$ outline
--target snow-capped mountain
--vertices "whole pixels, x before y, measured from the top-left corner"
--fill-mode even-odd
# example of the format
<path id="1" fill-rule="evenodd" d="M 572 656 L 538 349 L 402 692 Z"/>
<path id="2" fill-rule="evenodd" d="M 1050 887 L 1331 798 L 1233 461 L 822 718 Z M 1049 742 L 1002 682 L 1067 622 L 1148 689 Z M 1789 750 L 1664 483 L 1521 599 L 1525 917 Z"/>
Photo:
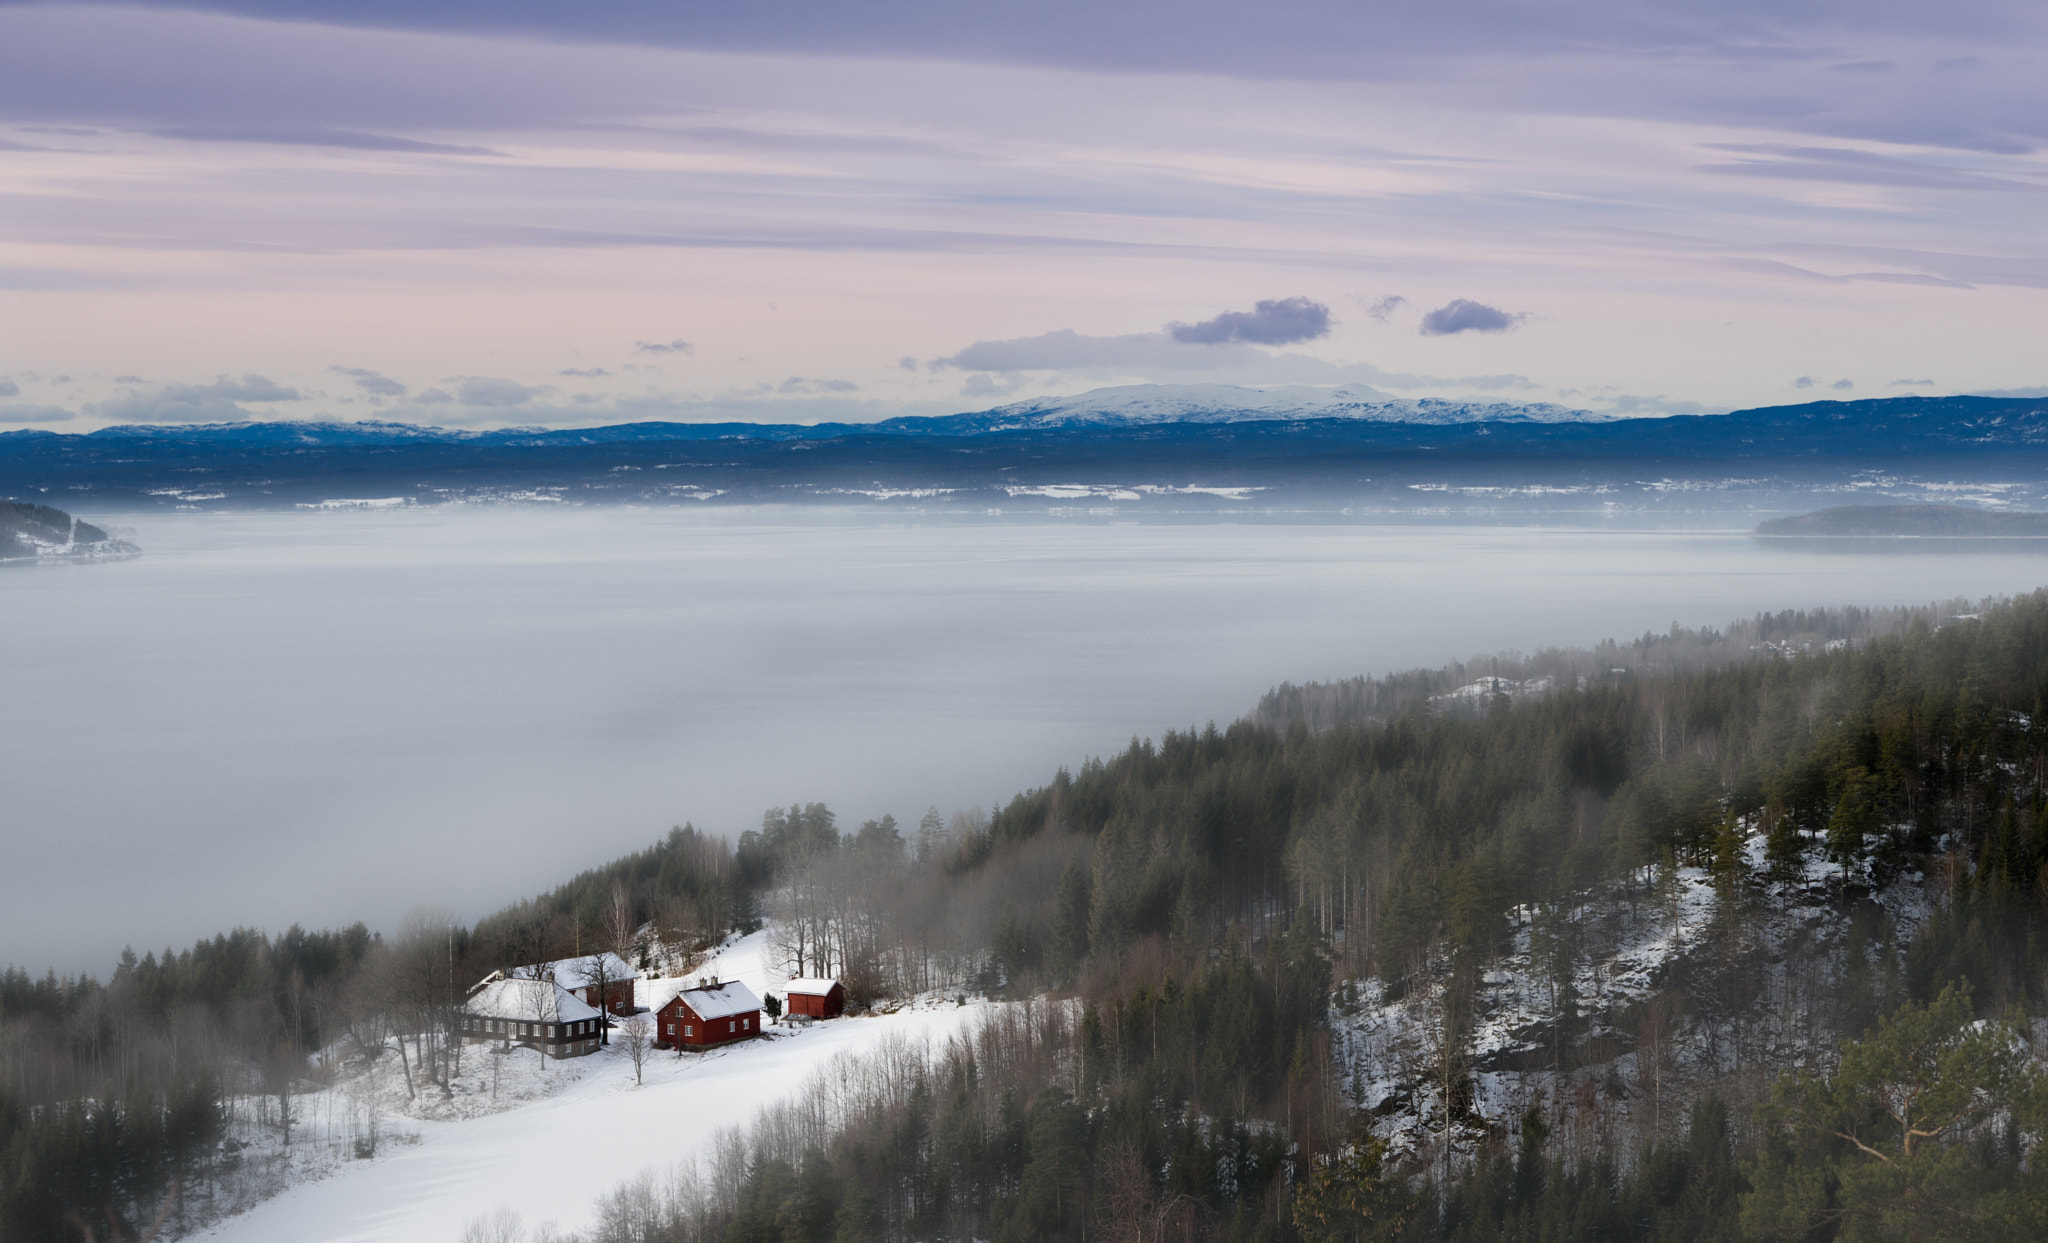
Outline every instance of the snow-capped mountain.
<path id="1" fill-rule="evenodd" d="M 1545 403 L 1481 402 L 1399 398 L 1359 384 L 1330 388 L 1302 385 L 1251 387 L 1221 384 L 1115 386 L 1064 397 L 1039 397 L 982 411 L 937 418 L 888 420 L 876 429 L 958 435 L 1017 430 L 1127 427 L 1163 424 L 1342 419 L 1415 424 L 1609 422 L 1612 416 Z"/>

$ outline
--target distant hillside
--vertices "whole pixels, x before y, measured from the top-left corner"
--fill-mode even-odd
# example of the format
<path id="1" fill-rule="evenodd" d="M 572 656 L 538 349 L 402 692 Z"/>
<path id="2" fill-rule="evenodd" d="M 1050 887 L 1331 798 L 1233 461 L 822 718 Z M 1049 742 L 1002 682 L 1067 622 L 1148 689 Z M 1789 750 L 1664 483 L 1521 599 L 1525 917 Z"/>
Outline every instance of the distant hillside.
<path id="1" fill-rule="evenodd" d="M 1573 511 L 1606 515 L 1794 508 L 1816 488 L 1886 480 L 1870 500 L 1957 499 L 1957 481 L 2045 477 L 2035 468 L 2048 463 L 2048 399 L 1916 398 L 1814 403 L 1717 415 L 1617 419 L 1550 406 L 1403 401 L 1361 388 L 1133 386 L 935 418 L 811 425 L 645 423 L 593 428 L 454 430 L 389 423 L 286 422 L 108 428 L 82 435 L 34 431 L 0 432 L 0 494 L 70 496 L 88 488 L 97 512 L 142 509 L 265 509 L 532 499 L 571 503 L 900 505 L 983 513 L 992 508 L 1117 505 L 1132 513 L 1305 508 L 1441 518 Z M 2048 492 L 1999 493 L 2015 506 L 2048 506 Z"/>
<path id="2" fill-rule="evenodd" d="M 1865 505 L 1834 507 L 1806 514 L 1766 520 L 1757 527 L 1755 534 L 1768 537 L 1939 537 L 2048 536 L 2048 514 L 2000 512 L 1955 505 L 1913 504 L 1909 505 Z"/>
<path id="3" fill-rule="evenodd" d="M 112 538 L 101 528 L 78 520 L 61 510 L 39 504 L 0 500 L 0 562 L 58 559 L 98 559 L 133 555 L 139 551 L 133 544 Z"/>

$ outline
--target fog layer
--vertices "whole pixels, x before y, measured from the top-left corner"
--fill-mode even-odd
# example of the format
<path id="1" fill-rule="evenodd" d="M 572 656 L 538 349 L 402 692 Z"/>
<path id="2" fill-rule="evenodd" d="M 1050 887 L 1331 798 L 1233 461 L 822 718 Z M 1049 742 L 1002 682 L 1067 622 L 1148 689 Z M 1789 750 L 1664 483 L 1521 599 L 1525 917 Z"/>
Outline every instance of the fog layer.
<path id="1" fill-rule="evenodd" d="M 1766 547 L 1741 534 L 1337 526 L 911 525 L 813 513 L 448 509 L 403 512 L 162 516 L 143 522 L 140 561 L 0 575 L 11 639 L 0 656 L 6 799 L 0 803 L 0 962 L 103 972 L 124 944 L 158 949 L 232 926 L 393 922 L 412 903 L 443 902 L 469 919 L 655 837 L 677 822 L 737 833 L 772 803 L 825 800 L 847 820 L 991 803 L 1142 733 L 1242 715 L 1272 683 L 1390 671 L 1503 648 L 1584 643 L 1789 607 L 1894 603 L 2030 589 L 2048 577 L 2048 557 L 2005 549 L 1901 558 Z"/>

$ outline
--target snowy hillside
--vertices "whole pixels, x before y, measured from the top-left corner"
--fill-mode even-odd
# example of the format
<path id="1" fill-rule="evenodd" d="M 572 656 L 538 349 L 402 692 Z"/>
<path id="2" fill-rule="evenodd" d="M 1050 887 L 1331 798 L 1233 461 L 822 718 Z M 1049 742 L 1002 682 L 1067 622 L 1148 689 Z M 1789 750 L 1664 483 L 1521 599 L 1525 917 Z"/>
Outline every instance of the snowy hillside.
<path id="1" fill-rule="evenodd" d="M 782 1098 L 840 1055 L 860 1055 L 893 1041 L 944 1041 L 989 1011 L 985 1003 L 958 1004 L 934 996 L 886 1014 L 770 1029 L 769 1035 L 700 1053 L 651 1052 L 639 1086 L 623 1040 L 589 1057 L 546 1062 L 528 1048 L 499 1055 L 478 1044 L 464 1048 L 461 1072 L 445 1096 L 436 1089 L 409 1102 L 394 1054 L 376 1069 L 294 1102 L 298 1151 L 286 1162 L 274 1151 L 276 1126 L 248 1128 L 243 1134 L 274 1150 L 251 1150 L 248 1159 L 269 1161 L 272 1196 L 192 1238 L 242 1243 L 454 1243 L 472 1220 L 508 1208 L 533 1227 L 551 1222 L 566 1232 L 586 1227 L 599 1197 L 644 1169 L 664 1167 L 706 1146 L 716 1129 L 748 1123 L 759 1108 Z M 763 961 L 766 931 L 736 941 L 699 969 L 765 993 L 775 981 Z M 382 1113 L 375 1157 L 352 1156 L 372 1108 Z"/>
<path id="2" fill-rule="evenodd" d="M 1403 1154 L 1461 1166 L 1533 1104 L 1565 1122 L 1554 1141 L 1591 1149 L 1614 1133 L 1667 1134 L 1692 1101 L 1709 1092 L 1762 1092 L 1779 1067 L 1832 1065 L 1840 1037 L 1857 1035 L 1856 1023 L 1843 1021 L 1840 993 L 1859 971 L 1883 971 L 1893 956 L 1858 935 L 1857 922 L 1881 924 L 1898 945 L 1910 942 L 1931 911 L 1925 876 L 1916 872 L 1877 885 L 1866 862 L 1848 873 L 1815 855 L 1793 876 L 1774 876 L 1754 823 L 1744 822 L 1743 873 L 1723 883 L 1702 867 L 1653 867 L 1548 909 L 1525 906 L 1512 913 L 1508 951 L 1484 967 L 1468 1014 L 1449 1019 L 1463 1040 L 1444 1044 L 1449 964 L 1441 957 L 1393 986 L 1369 979 L 1339 994 L 1332 1022 L 1334 1050 L 1352 1103 L 1373 1117 L 1373 1130 Z M 1444 1099 L 1444 1059 L 1450 1047 L 1469 1084 L 1470 1099 Z"/>

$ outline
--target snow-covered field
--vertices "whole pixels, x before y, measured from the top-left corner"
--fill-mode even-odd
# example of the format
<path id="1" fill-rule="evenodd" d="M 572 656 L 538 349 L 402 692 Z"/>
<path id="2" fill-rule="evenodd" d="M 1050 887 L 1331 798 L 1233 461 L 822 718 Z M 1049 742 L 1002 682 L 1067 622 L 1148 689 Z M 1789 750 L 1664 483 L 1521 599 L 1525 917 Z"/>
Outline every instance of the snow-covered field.
<path id="1" fill-rule="evenodd" d="M 454 1243 L 471 1221 L 505 1206 L 534 1226 L 549 1222 L 571 1232 L 589 1224 L 597 1198 L 646 1167 L 661 1167 L 694 1153 L 720 1128 L 749 1122 L 757 1109 L 797 1089 L 814 1070 L 841 1053 L 863 1053 L 890 1037 L 940 1041 L 967 1028 L 987 1007 L 929 998 L 889 1014 L 832 1020 L 803 1028 L 773 1027 L 769 1036 L 700 1054 L 649 1053 L 639 1087 L 622 1041 L 590 1057 L 544 1064 L 528 1049 L 497 1056 L 471 1044 L 453 1099 L 425 1100 L 409 1110 L 395 1077 L 378 1091 L 386 1107 L 412 1116 L 387 1116 L 376 1157 L 315 1165 L 303 1181 L 194 1238 L 231 1243 Z M 762 961 L 765 933 L 736 942 L 701 968 L 763 992 L 774 982 Z M 345 1113 L 349 1084 L 301 1099 L 295 1114 Z M 493 1062 L 500 1064 L 493 1101 Z"/>

